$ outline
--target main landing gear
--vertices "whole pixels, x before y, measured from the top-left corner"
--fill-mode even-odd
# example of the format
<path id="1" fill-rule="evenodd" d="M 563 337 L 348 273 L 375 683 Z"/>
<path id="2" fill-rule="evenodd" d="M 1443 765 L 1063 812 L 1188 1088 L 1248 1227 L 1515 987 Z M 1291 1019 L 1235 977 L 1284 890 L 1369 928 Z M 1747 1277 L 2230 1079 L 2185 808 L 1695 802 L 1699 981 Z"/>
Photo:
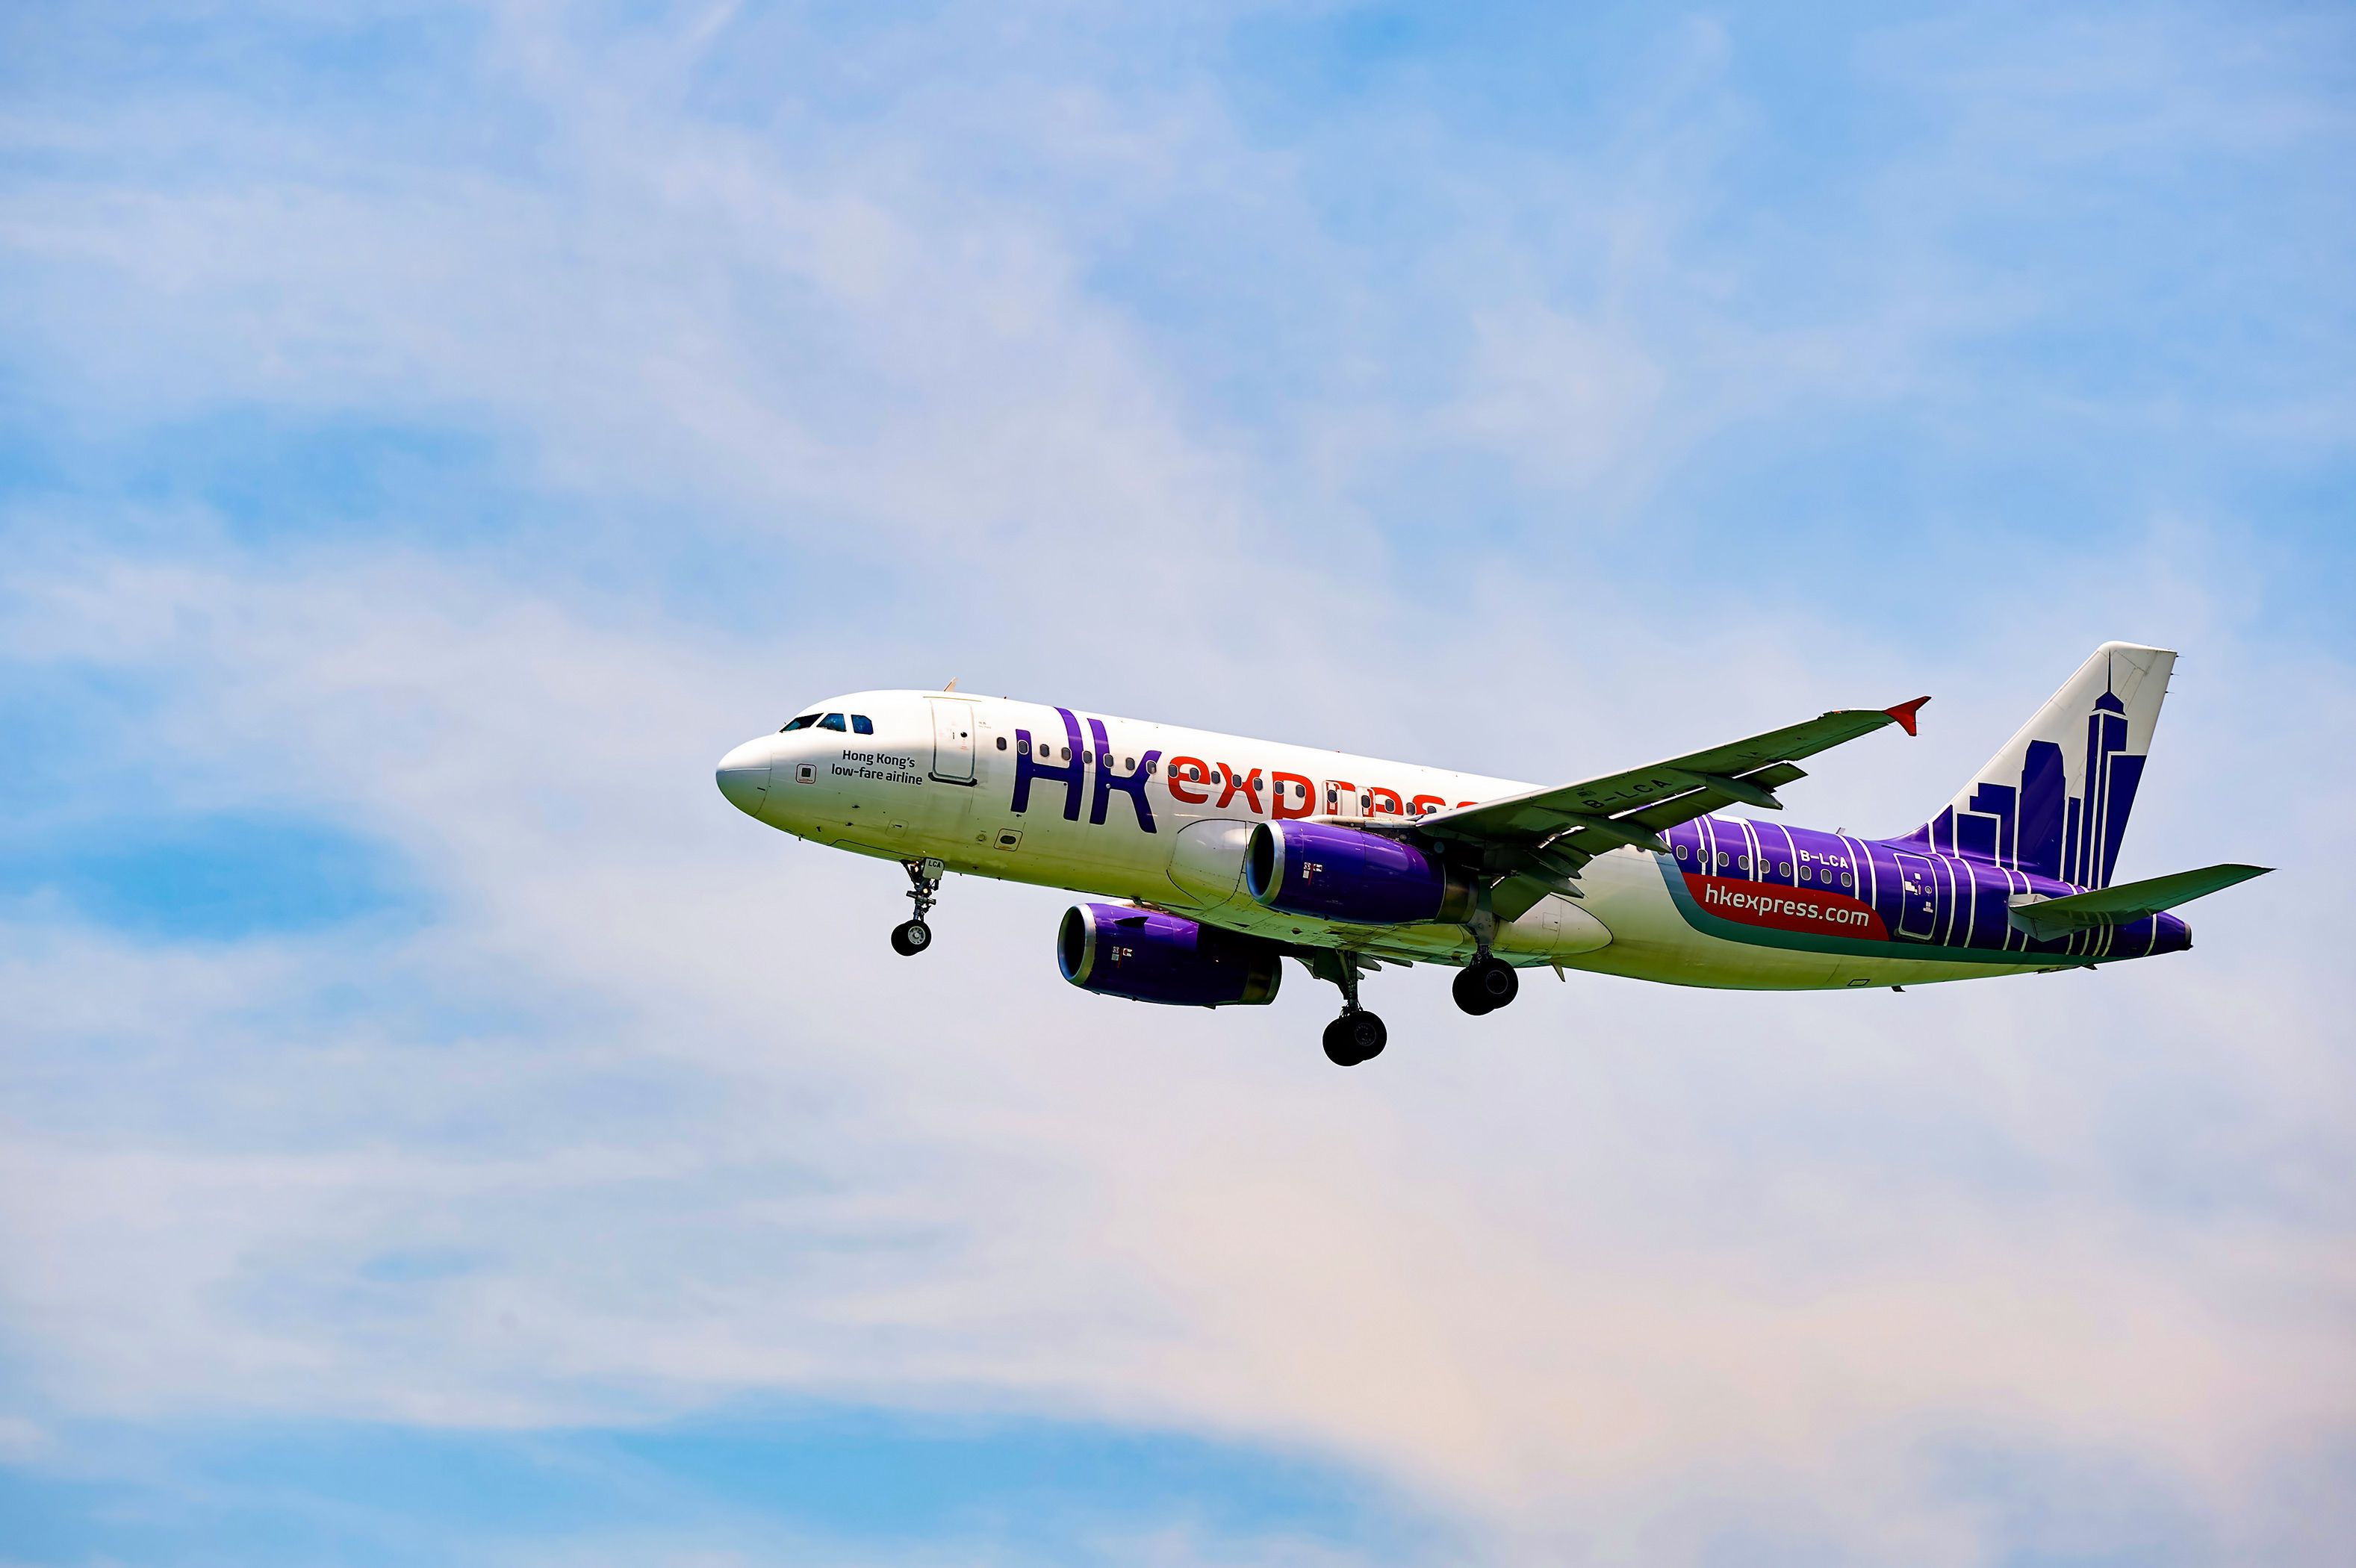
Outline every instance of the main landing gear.
<path id="1" fill-rule="evenodd" d="M 1316 968 L 1319 976 L 1337 985 L 1344 996 L 1344 1012 L 1323 1030 L 1323 1043 L 1325 1055 L 1337 1066 L 1355 1066 L 1380 1055 L 1387 1043 L 1387 1028 L 1377 1015 L 1361 1008 L 1358 997 L 1359 971 L 1357 959 L 1351 954 L 1327 952 Z"/>
<path id="2" fill-rule="evenodd" d="M 936 902 L 946 865 L 937 859 L 902 862 L 913 885 L 907 895 L 915 904 L 915 917 L 893 929 L 890 939 L 894 953 L 909 957 L 929 949 L 933 937 L 925 918 Z"/>
<path id="3" fill-rule="evenodd" d="M 1359 987 L 1363 965 L 1371 966 L 1374 962 L 1344 951 L 1325 950 L 1311 955 L 1300 954 L 1316 976 L 1337 986 L 1344 997 L 1343 1013 L 1325 1027 L 1322 1040 L 1326 1056 L 1337 1066 L 1356 1066 L 1380 1054 L 1387 1044 L 1387 1028 L 1377 1016 L 1360 1006 Z M 1508 1005 L 1518 994 L 1518 972 L 1485 950 L 1456 976 L 1451 989 L 1458 1005 L 1464 1012 L 1479 1017 Z"/>
<path id="4" fill-rule="evenodd" d="M 1325 1026 L 1323 1038 L 1323 1049 L 1330 1061 L 1339 1066 L 1355 1066 L 1379 1055 L 1387 1045 L 1387 1029 L 1379 1017 L 1368 1011 L 1346 1012 Z"/>
<path id="5" fill-rule="evenodd" d="M 1459 972 L 1451 985 L 1452 997 L 1461 1009 L 1470 1016 L 1482 1016 L 1511 1004 L 1519 991 L 1516 971 L 1494 956 L 1492 949 L 1497 923 L 1484 893 L 1473 917 L 1465 925 L 1475 944 L 1476 959 Z"/>
<path id="6" fill-rule="evenodd" d="M 1458 973 L 1451 985 L 1452 997 L 1462 1010 L 1475 1017 L 1484 1015 L 1510 1004 L 1518 993 L 1518 977 L 1514 968 L 1492 955 L 1484 954 Z"/>

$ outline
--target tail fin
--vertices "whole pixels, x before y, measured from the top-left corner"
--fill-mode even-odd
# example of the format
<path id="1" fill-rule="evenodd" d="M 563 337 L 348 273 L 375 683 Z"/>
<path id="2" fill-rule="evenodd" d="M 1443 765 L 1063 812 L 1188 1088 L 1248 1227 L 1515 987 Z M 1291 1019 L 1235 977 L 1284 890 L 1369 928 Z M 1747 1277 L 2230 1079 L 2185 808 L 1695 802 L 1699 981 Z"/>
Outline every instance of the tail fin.
<path id="1" fill-rule="evenodd" d="M 2108 887 L 2176 656 L 2169 651 L 2116 642 L 2103 645 L 1938 816 L 1909 837 L 1940 849 L 1982 856 L 2003 865 L 2089 888 Z"/>

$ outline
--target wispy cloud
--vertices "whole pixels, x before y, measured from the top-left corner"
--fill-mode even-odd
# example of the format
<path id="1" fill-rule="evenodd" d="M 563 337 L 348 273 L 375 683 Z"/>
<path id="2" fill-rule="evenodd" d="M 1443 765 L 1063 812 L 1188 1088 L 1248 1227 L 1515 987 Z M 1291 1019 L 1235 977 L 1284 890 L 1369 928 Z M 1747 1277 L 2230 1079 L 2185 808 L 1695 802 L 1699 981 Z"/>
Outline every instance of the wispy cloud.
<path id="1" fill-rule="evenodd" d="M 50 652 L 129 659 L 165 681 L 177 721 L 148 735 L 200 781 L 241 766 L 274 795 L 335 802 L 396 848 L 447 912 L 431 930 L 388 946 L 369 935 L 198 953 L 54 926 L 25 932 L 11 987 L 37 1029 L 19 1068 L 40 1112 L 12 1145 L 14 1318 L 42 1349 L 44 1398 L 117 1412 L 227 1408 L 500 1424 L 628 1419 L 754 1390 L 1107 1413 L 1270 1435 L 1343 1454 L 1539 1532 L 1606 1510 L 1646 1552 L 1697 1477 L 1738 1515 L 1810 1477 L 1873 1475 L 1880 1499 L 1925 1484 L 1914 1445 L 1954 1433 L 2001 1446 L 2018 1431 L 2239 1495 L 2291 1435 L 2334 1429 L 2338 1309 L 2312 1294 L 2344 1254 L 2329 1000 L 2229 933 L 2226 969 L 1852 1004 L 1644 993 L 1593 981 L 1547 1001 L 1570 1012 L 1515 1018 L 1467 1060 L 1458 1040 L 1387 1078 L 1338 1084 L 1300 1044 L 1300 1008 L 1243 1021 L 1118 1013 L 1055 985 L 1041 955 L 1050 901 L 1024 889 L 959 888 L 936 984 L 1000 1001 L 912 1029 L 892 1003 L 898 973 L 818 972 L 779 956 L 842 949 L 838 911 L 889 908 L 891 889 L 813 850 L 745 849 L 695 769 L 760 701 L 744 652 L 596 627 L 549 604 L 369 564 L 300 574 L 137 570 L 57 596 L 64 618 L 19 617 Z M 2242 987 L 2283 993 L 2267 1039 L 2221 1052 Z M 1908 1509 L 1848 1505 L 1823 1525 L 1875 1540 Z M 1455 1039 L 1422 989 L 1400 985 L 1404 1032 Z M 2052 1042 L 2135 1040 L 2132 1060 Z M 2265 1354 L 2243 1343 L 2249 1311 L 2266 1317 Z M 2197 1132 L 2190 1148 L 2147 1141 L 2169 1125 Z"/>
<path id="2" fill-rule="evenodd" d="M 1082 1507 L 1094 1482 L 1007 1492 L 926 1532 L 809 1545 L 850 1559 L 2325 1559 L 2351 1416 L 2347 996 L 2321 912 L 2356 694 L 2343 624 L 2319 617 L 2350 557 L 2299 519 L 2344 472 L 2344 277 L 2308 258 L 2346 227 L 2327 24 L 2159 14 L 2012 32 L 1936 18 L 1795 46 L 1746 20 L 1442 23 L 1355 11 L 1131 16 L 947 7 L 922 21 L 685 7 L 633 18 L 541 8 L 18 19 L 15 105 L 0 125 L 8 565 L 0 662 L 24 733 L 51 738 L 12 790 L 43 854 L 7 860 L 0 1447 L 30 1483 L 231 1495 L 209 1466 L 252 1424 L 527 1445 L 534 1434 L 694 1428 L 744 1401 L 1066 1425 L 1108 1452 L 1143 1432 L 1232 1457 L 1049 1544 L 989 1522 L 1010 1497 Z M 920 976 L 880 944 L 893 879 L 783 843 L 712 793 L 711 759 L 826 689 L 945 680 L 1547 778 L 1728 730 L 1931 688 L 1920 741 L 1820 769 L 1810 816 L 1886 829 L 1945 795 L 2093 639 L 2180 643 L 2187 653 L 2128 855 L 2154 869 L 2280 858 L 2286 869 L 2206 911 L 2189 958 L 1905 997 L 1755 997 L 1566 986 L 1469 1030 L 1420 973 L 1386 978 L 1399 1044 L 1376 1073 L 1336 1075 L 1308 1048 L 1324 998 L 1299 984 L 1268 1017 L 1173 1016 L 1074 993 L 1045 943 L 1061 901 L 1034 889 L 957 885 Z M 331 866 L 398 892 L 294 920 L 142 923 L 97 896 L 100 848 L 239 826 L 251 866 Z M 837 1517 L 669 1493 L 594 1547 L 526 1520 L 499 1551 L 755 1560 Z M 1326 1482 L 1206 1525 L 1178 1502 L 1306 1455 Z M 2192 203 L 2222 214 L 2197 247 L 2129 257 Z M 111 1472 L 93 1449 L 128 1433 L 194 1434 Z"/>

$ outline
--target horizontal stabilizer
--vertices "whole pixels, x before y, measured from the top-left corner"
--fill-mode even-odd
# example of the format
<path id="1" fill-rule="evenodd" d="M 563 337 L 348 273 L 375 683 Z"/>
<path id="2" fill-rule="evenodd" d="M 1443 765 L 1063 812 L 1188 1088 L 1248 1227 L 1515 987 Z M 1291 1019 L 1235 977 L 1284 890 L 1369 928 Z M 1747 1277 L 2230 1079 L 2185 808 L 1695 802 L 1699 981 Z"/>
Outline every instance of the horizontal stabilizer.
<path id="1" fill-rule="evenodd" d="M 2038 940 L 2051 940 L 2093 927 L 2130 923 L 2267 872 L 2273 869 L 2238 864 L 2224 864 L 2058 898 L 2015 904 L 2009 912 L 2011 923 Z"/>

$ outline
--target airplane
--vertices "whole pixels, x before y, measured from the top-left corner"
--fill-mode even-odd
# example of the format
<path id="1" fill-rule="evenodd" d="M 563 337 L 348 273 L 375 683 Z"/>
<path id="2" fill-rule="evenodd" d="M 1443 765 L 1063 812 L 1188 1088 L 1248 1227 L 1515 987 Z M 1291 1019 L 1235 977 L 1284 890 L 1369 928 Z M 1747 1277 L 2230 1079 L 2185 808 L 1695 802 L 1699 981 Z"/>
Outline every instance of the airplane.
<path id="1" fill-rule="evenodd" d="M 901 864 L 915 912 L 890 937 L 904 956 L 931 946 L 930 915 L 947 871 L 1044 884 L 1119 902 L 1080 901 L 1062 916 L 1055 948 L 1062 977 L 1085 991 L 1142 1002 L 1213 1008 L 1272 1002 L 1288 956 L 1340 990 L 1343 1012 L 1324 1029 L 1323 1051 L 1337 1066 L 1360 1065 L 1385 1051 L 1387 1029 L 1360 1000 L 1361 976 L 1386 966 L 1449 965 L 1456 1005 L 1477 1017 L 1514 1002 L 1522 968 L 1574 969 L 1687 986 L 1760 989 L 1847 989 L 2068 969 L 2189 949 L 2190 926 L 2168 910 L 2272 869 L 2232 863 L 2115 886 L 2111 878 L 2176 656 L 2166 649 L 2105 643 L 1934 816 L 1907 835 L 1880 840 L 1719 813 L 1737 805 L 1780 812 L 1777 791 L 1805 776 L 1798 761 L 1895 725 L 1912 736 L 1925 697 L 1884 709 L 1842 709 L 1727 744 L 1574 783 L 1537 786 L 1442 769 L 946 690 L 862 691 L 828 699 L 725 754 L 716 773 L 722 795 L 747 816 L 812 842 Z"/>

